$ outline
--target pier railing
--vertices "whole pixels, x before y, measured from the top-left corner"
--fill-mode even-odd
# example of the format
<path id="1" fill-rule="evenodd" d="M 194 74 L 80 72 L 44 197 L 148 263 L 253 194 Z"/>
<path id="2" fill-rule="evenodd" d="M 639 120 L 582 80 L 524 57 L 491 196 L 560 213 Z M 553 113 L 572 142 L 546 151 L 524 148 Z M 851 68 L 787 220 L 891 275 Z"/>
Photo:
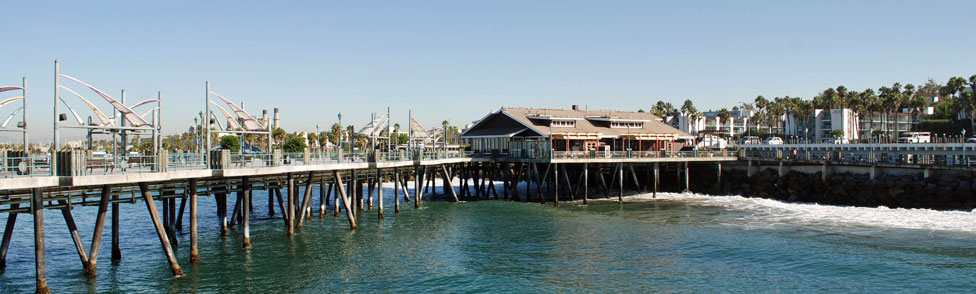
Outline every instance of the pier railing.
<path id="1" fill-rule="evenodd" d="M 367 153 L 362 151 L 346 152 L 297 152 L 287 153 L 283 152 L 259 153 L 227 153 L 226 163 L 220 162 L 219 167 L 208 165 L 202 153 L 174 153 L 162 152 L 158 155 L 133 154 L 117 155 L 93 155 L 83 151 L 60 151 L 58 176 L 75 176 L 157 172 L 175 170 L 196 170 L 212 168 L 231 169 L 299 165 L 309 165 L 376 162 L 409 162 L 423 160 L 470 158 L 472 153 L 461 151 L 410 152 L 404 151 Z M 6 156 L 0 153 L 0 178 L 6 178 L 40 176 L 51 176 L 51 154 L 38 154 L 27 157 Z M 224 156 L 218 152 L 212 156 Z"/>
<path id="2" fill-rule="evenodd" d="M 729 156 L 729 152 L 725 150 L 696 150 L 692 151 L 559 151 L 553 152 L 552 159 L 613 159 L 617 158 L 621 159 L 638 158 L 686 158 L 709 157 L 722 157 Z"/>

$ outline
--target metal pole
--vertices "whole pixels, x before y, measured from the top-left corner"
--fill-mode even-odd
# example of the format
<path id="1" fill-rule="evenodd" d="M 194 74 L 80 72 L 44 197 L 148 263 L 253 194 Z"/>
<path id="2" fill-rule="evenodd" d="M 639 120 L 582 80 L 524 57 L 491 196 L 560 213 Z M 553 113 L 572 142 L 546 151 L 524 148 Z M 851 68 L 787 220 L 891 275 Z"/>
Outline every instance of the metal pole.
<path id="1" fill-rule="evenodd" d="M 209 90 L 209 81 L 206 81 L 205 110 L 205 114 L 203 118 L 203 122 L 205 127 L 206 135 L 205 141 L 206 139 L 205 149 L 201 151 L 205 165 L 208 161 L 209 157 L 208 153 L 210 149 L 210 118 L 209 95 L 210 91 Z"/>
<path id="2" fill-rule="evenodd" d="M 53 103 L 54 101 L 53 113 L 53 133 L 52 150 L 57 151 L 58 140 L 59 136 L 58 131 L 59 123 L 58 118 L 58 114 L 59 78 L 59 63 L 56 59 L 55 62 L 54 87 L 54 96 Z M 57 157 L 53 152 L 51 158 L 50 171 L 52 176 L 56 176 Z M 26 114 L 26 108 L 25 111 Z"/>
<path id="3" fill-rule="evenodd" d="M 29 151 L 28 134 L 27 112 L 28 108 L 26 103 L 27 99 L 26 88 L 26 77 L 22 77 L 22 97 L 23 108 L 22 119 L 24 125 L 22 129 L 23 134 L 24 150 L 25 156 L 29 156 Z"/>

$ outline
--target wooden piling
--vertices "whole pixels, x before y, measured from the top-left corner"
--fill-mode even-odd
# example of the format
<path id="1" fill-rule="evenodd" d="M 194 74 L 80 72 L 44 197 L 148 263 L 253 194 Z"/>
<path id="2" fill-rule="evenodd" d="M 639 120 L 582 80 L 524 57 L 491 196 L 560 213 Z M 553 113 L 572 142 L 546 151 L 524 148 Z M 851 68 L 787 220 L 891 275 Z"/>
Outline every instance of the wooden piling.
<path id="1" fill-rule="evenodd" d="M 394 168 L 394 193 L 393 198 L 395 205 L 395 214 L 398 214 L 400 211 L 399 198 L 399 194 L 401 186 L 400 178 L 400 173 L 398 168 Z"/>
<path id="2" fill-rule="evenodd" d="M 689 193 L 691 192 L 690 187 L 689 170 L 688 161 L 685 161 L 684 164 L 685 187 L 685 188 L 684 192 Z"/>
<path id="3" fill-rule="evenodd" d="M 251 244 L 249 232 L 250 199 L 250 184 L 248 179 L 249 178 L 245 177 L 241 179 L 241 185 L 239 193 L 240 193 L 242 201 L 241 202 L 241 216 L 243 231 L 243 236 L 242 248 L 247 249 L 251 249 Z"/>
<path id="4" fill-rule="evenodd" d="M 443 188 L 446 194 L 452 197 L 453 202 L 459 202 L 458 196 L 453 188 L 452 180 L 451 175 L 447 170 L 445 165 L 441 165 L 442 174 L 443 182 Z"/>
<path id="5" fill-rule="evenodd" d="M 559 207 L 559 168 L 558 164 L 553 164 L 554 166 L 554 207 Z"/>
<path id="6" fill-rule="evenodd" d="M 295 186 L 293 174 L 289 173 L 287 175 L 287 198 L 287 207 L 286 214 L 288 215 L 287 222 L 287 235 L 291 236 L 294 235 L 295 204 L 294 202 L 295 196 Z"/>
<path id="7" fill-rule="evenodd" d="M 304 192 L 304 196 L 301 204 L 301 208 L 297 224 L 298 228 L 302 228 L 305 219 L 309 210 L 309 204 L 311 200 L 311 195 L 313 180 L 313 173 L 309 172 Z"/>
<path id="8" fill-rule="evenodd" d="M 201 261 L 198 250 L 198 234 L 197 227 L 198 229 L 197 208 L 197 196 L 198 184 L 196 178 L 191 178 L 189 181 L 190 221 L 191 241 L 191 252 L 190 263 L 197 263 Z"/>
<path id="9" fill-rule="evenodd" d="M 9 213 L 6 223 L 5 228 L 2 239 L 0 242 L 0 272 L 5 268 L 5 262 L 10 243 L 17 218 L 18 213 Z M 15 210 L 19 208 L 20 204 L 18 203 L 14 203 L 10 205 L 10 210 Z"/>
<path id="10" fill-rule="evenodd" d="M 61 210 L 64 220 L 67 226 L 72 239 L 72 240 L 84 269 L 88 270 L 87 269 L 88 263 L 88 259 L 87 252 L 82 241 L 74 220 L 72 215 L 70 211 L 71 207 L 70 207 L 68 202 L 64 200 L 59 200 L 58 203 L 62 206 L 60 210 Z"/>
<path id="11" fill-rule="evenodd" d="M 289 216 L 287 215 L 288 211 L 285 207 L 285 205 L 283 201 L 283 195 L 282 197 L 281 189 L 276 187 L 274 190 L 276 199 L 280 210 L 282 211 L 282 219 L 286 227 L 288 226 L 289 222 Z M 287 189 L 286 192 L 287 194 Z"/>
<path id="12" fill-rule="evenodd" d="M 378 219 L 384 219 L 383 210 L 382 177 L 382 169 L 378 168 L 376 173 L 375 184 L 377 191 L 378 213 Z M 396 196 L 394 193 L 394 199 Z"/>
<path id="13" fill-rule="evenodd" d="M 658 192 L 659 178 L 659 173 L 660 169 L 659 167 L 659 163 L 655 162 L 654 165 L 653 178 L 654 176 L 653 183 L 653 191 L 652 198 L 656 198 L 656 193 Z"/>
<path id="14" fill-rule="evenodd" d="M 142 193 L 143 197 L 159 238 L 165 254 L 169 262 L 173 275 L 177 277 L 183 277 L 183 272 L 176 259 L 172 248 L 169 242 L 169 238 L 167 237 L 161 221 L 158 214 L 153 198 L 149 189 L 148 183 L 143 182 L 138 184 Z"/>
<path id="15" fill-rule="evenodd" d="M 622 199 L 623 193 L 623 163 L 619 163 L 618 166 L 619 191 L 618 192 L 618 202 L 622 202 L 624 200 Z"/>
<path id="16" fill-rule="evenodd" d="M 583 167 L 583 204 L 586 205 L 588 200 L 588 182 L 589 184 L 588 177 L 588 164 L 584 162 Z"/>
<path id="17" fill-rule="evenodd" d="M 339 171 L 333 171 L 333 176 L 337 192 L 341 198 L 343 206 L 346 212 L 349 223 L 351 229 L 357 229 L 356 218 L 353 212 L 352 203 L 350 203 L 350 200 L 345 191 Z"/>
<path id="18" fill-rule="evenodd" d="M 320 203 L 319 210 L 319 218 L 323 218 L 326 212 L 327 199 L 328 199 L 327 195 L 326 186 L 324 176 L 323 176 L 319 178 Z"/>
<path id="19" fill-rule="evenodd" d="M 111 197 L 115 200 L 112 204 L 112 249 L 111 260 L 120 260 L 121 256 L 119 232 L 120 226 L 120 218 L 119 205 L 117 201 L 120 196 L 116 195 Z"/>
<path id="20" fill-rule="evenodd" d="M 111 187 L 105 184 L 102 188 L 98 211 L 96 215 L 96 220 L 94 230 L 92 236 L 92 242 L 88 259 L 88 264 L 85 268 L 85 275 L 89 277 L 94 277 L 97 273 L 96 269 L 97 267 L 97 258 L 106 216 L 108 208 L 109 200 L 111 196 Z"/>
<path id="21" fill-rule="evenodd" d="M 175 225 L 177 230 L 182 232 L 183 224 L 184 213 L 186 206 L 187 198 L 186 194 L 180 198 L 180 204 L 177 216 Z"/>
<path id="22" fill-rule="evenodd" d="M 45 245 L 44 232 L 44 226 L 43 195 L 40 188 L 32 188 L 31 208 L 33 213 L 35 256 L 35 263 L 36 293 L 50 293 L 47 283 L 46 278 Z"/>
<path id="23" fill-rule="evenodd" d="M 274 199 L 274 192 L 272 188 L 270 186 L 270 181 L 268 181 L 267 186 L 268 186 L 267 190 L 268 198 L 268 209 L 269 217 L 274 217 L 275 212 L 273 211 L 275 210 L 274 205 L 275 200 Z"/>
<path id="24" fill-rule="evenodd" d="M 421 187 L 420 189 L 420 184 L 423 180 L 423 175 L 424 171 L 421 171 L 417 168 L 420 166 L 415 166 L 415 183 L 414 206 L 416 210 L 420 207 L 420 203 L 422 196 Z M 421 169 L 426 169 L 426 166 Z"/>
<path id="25" fill-rule="evenodd" d="M 218 205 L 217 210 L 219 220 L 220 230 L 220 236 L 226 236 L 229 234 L 227 226 L 227 218 L 226 211 L 227 213 L 226 202 L 227 202 L 226 195 L 226 187 L 221 183 L 219 183 L 215 195 L 215 199 Z"/>

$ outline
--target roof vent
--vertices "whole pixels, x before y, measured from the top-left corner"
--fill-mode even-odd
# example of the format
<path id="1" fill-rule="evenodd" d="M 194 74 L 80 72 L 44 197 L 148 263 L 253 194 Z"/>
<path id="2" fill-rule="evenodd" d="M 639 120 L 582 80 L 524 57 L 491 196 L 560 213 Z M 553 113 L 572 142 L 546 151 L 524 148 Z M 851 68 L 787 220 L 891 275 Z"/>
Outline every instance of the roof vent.
<path id="1" fill-rule="evenodd" d="M 572 110 L 577 111 L 579 111 L 579 105 L 572 105 Z"/>

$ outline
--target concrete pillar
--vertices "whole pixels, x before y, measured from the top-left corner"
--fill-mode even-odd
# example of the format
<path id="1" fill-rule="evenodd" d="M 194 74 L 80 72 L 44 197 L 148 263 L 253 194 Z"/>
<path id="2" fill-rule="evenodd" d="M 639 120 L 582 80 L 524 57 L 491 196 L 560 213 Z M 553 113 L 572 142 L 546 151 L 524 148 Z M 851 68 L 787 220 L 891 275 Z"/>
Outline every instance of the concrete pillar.
<path id="1" fill-rule="evenodd" d="M 250 249 L 251 245 L 249 231 L 250 191 L 250 187 L 249 183 L 248 178 L 244 177 L 242 180 L 240 193 L 242 194 L 242 205 L 241 213 L 243 232 L 243 239 L 242 248 L 246 249 Z"/>
<path id="2" fill-rule="evenodd" d="M 584 181 L 583 179 L 584 184 L 583 189 L 583 204 L 585 205 L 587 204 L 588 194 L 588 164 L 584 161 L 583 168 L 583 173 Z"/>
<path id="3" fill-rule="evenodd" d="M 656 198 L 656 194 L 658 190 L 659 180 L 659 170 L 660 172 L 659 163 L 655 161 L 654 166 L 654 170 L 653 175 L 654 173 L 653 186 L 653 191 L 652 198 Z"/>

